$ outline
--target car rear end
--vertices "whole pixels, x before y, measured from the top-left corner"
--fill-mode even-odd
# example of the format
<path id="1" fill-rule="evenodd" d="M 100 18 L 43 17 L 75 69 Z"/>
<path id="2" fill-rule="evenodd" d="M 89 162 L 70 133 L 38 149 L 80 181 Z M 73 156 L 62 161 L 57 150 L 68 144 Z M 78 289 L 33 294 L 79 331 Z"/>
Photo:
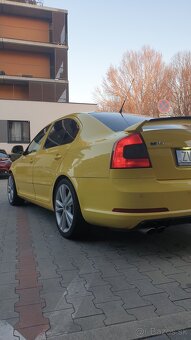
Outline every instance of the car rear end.
<path id="1" fill-rule="evenodd" d="M 107 194 L 105 196 L 104 210 L 98 214 L 99 224 L 108 225 L 119 228 L 133 228 L 137 227 L 141 228 L 152 227 L 156 228 L 173 224 L 191 222 L 191 118 L 172 118 L 154 119 L 144 122 L 144 116 L 138 123 L 128 126 L 123 132 L 118 130 L 119 137 L 113 146 L 113 151 L 111 156 L 110 173 L 110 179 L 105 185 Z"/>
<path id="2" fill-rule="evenodd" d="M 9 170 L 11 166 L 12 163 L 9 157 L 6 153 L 2 152 L 0 152 L 0 176 L 5 176 L 6 174 L 6 177 L 9 173 Z"/>

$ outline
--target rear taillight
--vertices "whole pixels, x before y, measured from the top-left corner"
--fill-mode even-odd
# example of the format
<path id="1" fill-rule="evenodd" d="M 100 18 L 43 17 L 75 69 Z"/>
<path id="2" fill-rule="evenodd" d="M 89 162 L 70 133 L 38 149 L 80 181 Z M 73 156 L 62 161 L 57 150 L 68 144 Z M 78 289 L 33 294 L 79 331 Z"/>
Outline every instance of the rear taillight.
<path id="1" fill-rule="evenodd" d="M 128 136 L 127 136 L 116 142 L 114 146 L 113 155 L 112 153 L 111 167 L 112 169 L 133 168 L 147 168 L 151 167 L 151 164 L 148 153 L 147 148 L 140 134 L 132 134 Z"/>

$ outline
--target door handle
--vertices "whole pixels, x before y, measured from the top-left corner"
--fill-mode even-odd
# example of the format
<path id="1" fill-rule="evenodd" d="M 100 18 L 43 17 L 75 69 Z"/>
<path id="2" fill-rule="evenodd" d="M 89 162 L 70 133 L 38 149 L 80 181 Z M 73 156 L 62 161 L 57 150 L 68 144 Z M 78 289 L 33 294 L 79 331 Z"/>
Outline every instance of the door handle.
<path id="1" fill-rule="evenodd" d="M 56 154 L 55 158 L 53 159 L 57 160 L 61 159 L 61 155 L 60 154 Z"/>

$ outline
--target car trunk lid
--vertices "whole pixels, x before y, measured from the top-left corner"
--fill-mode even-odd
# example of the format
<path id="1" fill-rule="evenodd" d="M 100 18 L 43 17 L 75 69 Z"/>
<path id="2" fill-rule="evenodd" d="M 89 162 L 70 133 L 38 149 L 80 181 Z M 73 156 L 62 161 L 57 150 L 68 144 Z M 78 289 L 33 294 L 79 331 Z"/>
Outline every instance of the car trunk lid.
<path id="1" fill-rule="evenodd" d="M 172 117 L 168 118 L 151 119 L 150 121 L 145 121 L 130 127 L 125 132 L 132 133 L 137 132 L 141 134 L 147 147 L 154 174 L 158 180 L 181 179 L 191 179 L 191 117 Z"/>

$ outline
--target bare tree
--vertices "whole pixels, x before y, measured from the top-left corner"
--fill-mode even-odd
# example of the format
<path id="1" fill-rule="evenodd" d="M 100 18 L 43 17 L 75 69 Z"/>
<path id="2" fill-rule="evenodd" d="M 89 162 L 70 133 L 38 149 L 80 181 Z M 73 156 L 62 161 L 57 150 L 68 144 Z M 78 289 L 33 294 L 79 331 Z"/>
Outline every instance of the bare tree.
<path id="1" fill-rule="evenodd" d="M 137 113 L 154 116 L 158 116 L 157 104 L 159 100 L 164 98 L 168 99 L 171 92 L 169 85 L 170 84 L 171 70 L 168 69 L 162 59 L 162 55 L 149 47 L 145 46 L 139 52 L 131 51 L 127 51 L 123 57 L 119 67 L 110 66 L 100 88 L 96 88 L 95 96 L 100 110 L 113 111 L 119 110 L 126 96 L 127 98 L 124 108 L 124 112 L 128 112 Z"/>
<path id="2" fill-rule="evenodd" d="M 173 104 L 173 110 L 175 115 L 191 115 L 191 52 L 181 52 L 183 53 L 178 53 L 173 57 L 171 65 L 170 65 L 172 76 L 171 84 L 172 94 L 171 100 Z"/>

